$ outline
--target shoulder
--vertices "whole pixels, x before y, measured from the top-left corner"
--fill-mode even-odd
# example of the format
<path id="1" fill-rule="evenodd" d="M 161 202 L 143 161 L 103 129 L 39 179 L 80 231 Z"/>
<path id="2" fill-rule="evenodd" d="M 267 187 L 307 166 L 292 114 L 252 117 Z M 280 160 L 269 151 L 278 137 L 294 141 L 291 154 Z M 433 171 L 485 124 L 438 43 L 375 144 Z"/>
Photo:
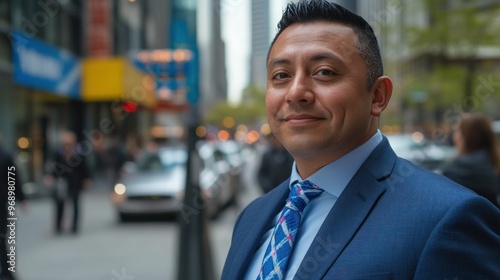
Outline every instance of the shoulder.
<path id="1" fill-rule="evenodd" d="M 456 203 L 447 208 L 437 221 L 425 243 L 416 272 L 417 278 L 427 279 L 438 276 L 445 278 L 454 275 L 461 275 L 467 279 L 497 279 L 500 274 L 500 261 L 498 257 L 500 253 L 500 211 L 483 197 L 472 195 L 455 201 Z"/>
<path id="2" fill-rule="evenodd" d="M 397 158 L 393 171 L 386 179 L 381 182 L 387 185 L 386 196 L 415 209 L 420 209 L 430 215 L 441 215 L 437 212 L 442 212 L 454 205 L 479 196 L 471 190 L 442 175 L 430 171 L 401 158 Z"/>
<path id="3" fill-rule="evenodd" d="M 495 226 L 491 225 L 499 235 L 500 217 L 500 213 L 496 207 L 486 199 L 480 196 L 473 191 L 459 184 L 444 176 L 435 173 L 400 158 L 397 159 L 393 173 L 389 177 L 382 181 L 386 186 L 386 192 L 381 198 L 378 204 L 382 214 L 393 213 L 398 217 L 407 221 L 414 221 L 418 225 L 421 232 L 431 231 L 440 224 L 447 225 L 451 223 L 461 222 L 460 219 L 464 216 L 469 216 L 477 221 L 486 220 L 496 220 L 498 224 Z"/>

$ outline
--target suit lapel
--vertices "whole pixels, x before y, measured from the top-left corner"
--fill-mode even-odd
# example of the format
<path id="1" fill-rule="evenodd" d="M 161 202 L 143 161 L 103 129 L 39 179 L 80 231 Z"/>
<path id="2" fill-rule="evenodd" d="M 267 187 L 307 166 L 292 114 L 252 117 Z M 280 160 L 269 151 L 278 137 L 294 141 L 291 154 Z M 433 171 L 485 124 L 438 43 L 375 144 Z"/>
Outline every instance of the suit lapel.
<path id="1" fill-rule="evenodd" d="M 349 183 L 329 213 L 307 252 L 296 274 L 295 279 L 321 279 L 338 257 L 347 245 L 361 226 L 380 196 L 386 191 L 386 185 L 379 181 L 391 174 L 396 158 L 396 156 L 390 148 L 385 137 L 382 142 L 372 153 Z"/>
<path id="2" fill-rule="evenodd" d="M 233 235 L 234 239 L 229 253 L 225 265 L 234 275 L 226 275 L 225 279 L 243 279 L 246 271 L 254 257 L 255 252 L 260 245 L 261 238 L 270 227 L 273 227 L 273 219 L 283 207 L 289 194 L 288 180 L 263 197 L 260 198 L 248 206 L 253 210 L 246 211 L 248 208 L 242 214 L 237 222 L 234 234 Z M 231 270 L 230 268 L 243 268 L 238 271 Z M 246 215 L 246 213 L 254 213 L 254 215 Z"/>

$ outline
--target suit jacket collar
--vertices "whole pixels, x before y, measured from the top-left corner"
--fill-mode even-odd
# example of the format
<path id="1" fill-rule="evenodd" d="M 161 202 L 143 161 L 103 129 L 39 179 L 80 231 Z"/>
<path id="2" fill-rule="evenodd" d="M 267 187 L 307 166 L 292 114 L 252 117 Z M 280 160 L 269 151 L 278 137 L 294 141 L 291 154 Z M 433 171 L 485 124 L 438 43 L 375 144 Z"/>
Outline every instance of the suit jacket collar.
<path id="1" fill-rule="evenodd" d="M 392 172 L 397 157 L 390 147 L 386 137 L 382 141 L 363 164 L 356 174 L 349 183 L 326 218 L 318 233 L 314 239 L 299 268 L 294 279 L 322 279 L 324 275 L 333 264 L 364 222 L 379 198 L 386 190 L 387 185 L 382 182 L 383 179 L 388 177 Z"/>
<path id="2" fill-rule="evenodd" d="M 384 139 L 371 154 L 348 185 L 328 215 L 323 225 L 320 229 L 297 272 L 296 276 L 306 275 L 305 279 L 321 279 L 324 274 L 335 261 L 341 252 L 349 242 L 368 214 L 378 198 L 386 189 L 382 181 L 391 174 L 396 157 L 384 136 Z M 265 232 L 274 226 L 272 223 L 275 216 L 283 207 L 289 192 L 289 179 L 267 194 L 253 201 L 240 215 L 237 220 L 231 247 L 223 270 L 223 279 L 243 279 L 255 253 Z M 323 260 L 326 252 L 328 258 Z M 257 209 L 262 209 L 259 213 Z"/>
<path id="3" fill-rule="evenodd" d="M 233 234 L 232 245 L 225 264 L 223 274 L 225 279 L 243 279 L 246 273 L 246 269 L 250 264 L 256 251 L 261 243 L 261 239 L 270 228 L 274 227 L 273 220 L 276 215 L 281 211 L 285 203 L 289 193 L 289 179 L 276 187 L 264 196 L 260 197 L 254 201 L 241 213 L 236 222 L 236 226 L 242 221 Z M 245 211 L 251 207 L 250 213 L 254 213 L 260 209 L 259 215 L 252 214 L 247 216 Z M 231 268 L 240 268 L 238 270 Z"/>

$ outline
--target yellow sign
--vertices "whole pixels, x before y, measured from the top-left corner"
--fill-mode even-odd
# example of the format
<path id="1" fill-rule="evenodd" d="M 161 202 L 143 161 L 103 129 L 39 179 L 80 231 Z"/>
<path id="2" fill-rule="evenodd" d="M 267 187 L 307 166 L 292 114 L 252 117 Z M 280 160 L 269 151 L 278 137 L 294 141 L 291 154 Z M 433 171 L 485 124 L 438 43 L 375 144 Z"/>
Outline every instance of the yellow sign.
<path id="1" fill-rule="evenodd" d="M 149 108 L 155 104 L 154 89 L 154 85 L 151 77 L 140 72 L 125 58 L 121 57 L 115 57 L 113 58 L 84 58 L 82 66 L 82 99 L 85 101 L 107 101 L 124 100 L 133 101 Z"/>

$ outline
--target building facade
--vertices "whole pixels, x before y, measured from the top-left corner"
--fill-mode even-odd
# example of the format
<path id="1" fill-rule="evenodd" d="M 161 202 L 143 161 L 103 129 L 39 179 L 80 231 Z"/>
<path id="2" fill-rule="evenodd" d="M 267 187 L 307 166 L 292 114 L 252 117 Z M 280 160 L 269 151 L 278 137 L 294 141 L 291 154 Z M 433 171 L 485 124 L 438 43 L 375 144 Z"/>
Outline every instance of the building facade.
<path id="1" fill-rule="evenodd" d="M 81 128 L 84 105 L 78 97 L 78 90 L 81 77 L 79 71 L 80 58 L 83 52 L 82 38 L 75 34 L 81 34 L 82 26 L 82 15 L 78 12 L 82 6 L 82 1 L 74 0 L 63 1 L 53 1 L 0 1 L 0 85 L 2 89 L 0 96 L 0 125 L 3 145 L 14 155 L 19 167 L 21 177 L 30 189 L 34 188 L 33 182 L 43 174 L 43 166 L 50 152 L 51 133 L 65 127 Z"/>
<path id="2" fill-rule="evenodd" d="M 155 126 L 160 125 L 165 118 L 179 126 L 184 125 L 186 107 L 203 92 L 203 101 L 225 98 L 226 94 L 223 53 L 216 10 L 212 9 L 212 17 L 209 21 L 213 35 L 198 52 L 196 32 L 198 8 L 197 1 L 129 0 L 69 0 L 23 1 L 8 0 L 0 3 L 0 128 L 3 145 L 14 154 L 28 193 L 36 192 L 45 173 L 52 154 L 58 149 L 60 131 L 71 130 L 77 134 L 79 143 L 87 148 L 85 155 L 91 168 L 97 176 L 101 167 L 105 166 L 101 158 L 101 153 L 112 146 L 120 145 L 129 157 L 152 137 Z M 163 78 L 155 75 L 153 67 L 146 69 L 138 67 L 138 54 L 146 52 L 157 58 L 152 54 L 172 55 L 179 62 L 178 52 L 173 51 L 179 48 L 189 49 L 195 63 L 191 63 L 187 73 L 180 73 L 189 78 L 170 77 L 167 86 L 174 85 L 177 92 L 186 95 L 176 103 L 162 92 Z M 203 67 L 211 74 L 203 79 L 217 82 L 200 88 L 198 61 L 201 55 L 214 57 Z M 211 69 L 216 60 L 221 61 L 216 72 Z"/>
<path id="3" fill-rule="evenodd" d="M 270 9 L 268 0 L 251 0 L 251 35 L 250 64 L 250 84 L 263 88 L 266 87 L 267 76 L 266 71 L 266 64 L 267 52 L 270 45 L 270 15 L 269 11 Z"/>

